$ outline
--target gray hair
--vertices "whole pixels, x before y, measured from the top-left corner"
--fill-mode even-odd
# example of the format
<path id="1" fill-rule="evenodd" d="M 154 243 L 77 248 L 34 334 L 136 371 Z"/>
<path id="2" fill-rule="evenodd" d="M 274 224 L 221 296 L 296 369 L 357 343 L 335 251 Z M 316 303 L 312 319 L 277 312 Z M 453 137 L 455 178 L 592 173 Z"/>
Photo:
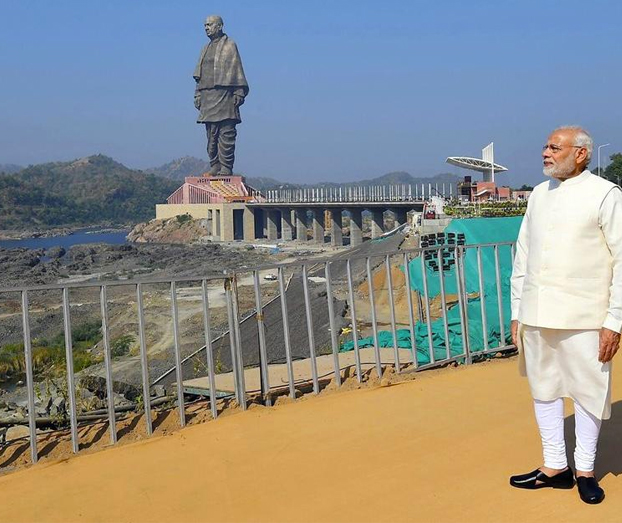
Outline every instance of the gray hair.
<path id="1" fill-rule="evenodd" d="M 208 19 L 213 19 L 222 27 L 224 26 L 223 19 L 218 15 L 209 15 L 206 19 L 206 23 Z"/>
<path id="2" fill-rule="evenodd" d="M 562 126 L 557 128 L 552 132 L 563 131 L 573 131 L 575 134 L 575 140 L 574 145 L 578 147 L 582 147 L 586 149 L 587 153 L 586 163 L 585 164 L 586 166 L 590 163 L 592 156 L 594 144 L 593 140 L 590 134 L 584 129 L 580 126 L 574 125 L 567 126 Z"/>

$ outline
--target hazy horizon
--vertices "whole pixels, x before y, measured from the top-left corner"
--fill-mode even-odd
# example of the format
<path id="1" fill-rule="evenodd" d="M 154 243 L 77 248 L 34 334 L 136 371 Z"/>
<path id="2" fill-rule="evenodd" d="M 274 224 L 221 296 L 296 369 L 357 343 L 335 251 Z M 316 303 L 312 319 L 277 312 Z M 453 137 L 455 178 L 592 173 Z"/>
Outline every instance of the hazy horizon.
<path id="1" fill-rule="evenodd" d="M 204 129 L 195 123 L 192 70 L 206 37 L 201 22 L 212 12 L 224 18 L 225 30 L 238 44 L 251 90 L 242 111 L 235 170 L 252 177 L 269 177 L 293 183 L 366 179 L 401 170 L 420 178 L 443 173 L 476 174 L 445 164 L 446 156 L 480 156 L 482 147 L 494 140 L 497 161 L 511 170 L 498 176 L 498 183 L 516 187 L 541 181 L 540 148 L 551 128 L 565 124 L 581 124 L 593 133 L 596 144 L 611 143 L 603 152 L 603 166 L 611 153 L 622 151 L 619 123 L 622 109 L 616 102 L 622 73 L 616 65 L 622 4 L 604 1 L 555 3 L 532 0 L 516 3 L 446 1 L 441 3 L 345 1 L 332 5 L 242 1 L 188 2 L 178 5 L 156 0 L 127 3 L 115 0 L 99 5 L 72 0 L 60 3 L 0 3 L 2 21 L 0 67 L 6 80 L 0 88 L 0 163 L 24 165 L 68 160 L 100 153 L 138 170 L 156 167 L 186 155 L 206 159 Z"/>

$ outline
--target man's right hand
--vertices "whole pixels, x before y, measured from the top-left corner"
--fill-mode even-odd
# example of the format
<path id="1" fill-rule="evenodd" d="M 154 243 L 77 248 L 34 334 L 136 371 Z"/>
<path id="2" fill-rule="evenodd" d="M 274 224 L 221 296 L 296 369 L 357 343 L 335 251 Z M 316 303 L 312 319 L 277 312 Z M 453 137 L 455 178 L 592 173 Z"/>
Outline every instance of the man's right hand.
<path id="1" fill-rule="evenodd" d="M 516 346 L 518 347 L 517 340 L 518 342 L 518 328 L 519 324 L 518 320 L 512 320 L 511 323 L 511 333 L 512 343 Z"/>

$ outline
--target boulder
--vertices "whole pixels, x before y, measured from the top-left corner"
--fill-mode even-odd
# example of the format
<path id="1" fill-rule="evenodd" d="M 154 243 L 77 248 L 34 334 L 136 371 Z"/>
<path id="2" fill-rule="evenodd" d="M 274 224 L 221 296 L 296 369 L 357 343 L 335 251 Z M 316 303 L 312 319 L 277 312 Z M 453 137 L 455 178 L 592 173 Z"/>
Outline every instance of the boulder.
<path id="1" fill-rule="evenodd" d="M 29 427 L 24 425 L 15 425 L 8 428 L 5 434 L 5 440 L 7 443 L 18 439 L 25 438 L 29 437 L 30 433 L 29 431 Z"/>
<path id="2" fill-rule="evenodd" d="M 60 397 L 56 397 L 53 401 L 50 410 L 50 415 L 55 416 L 60 415 L 64 415 L 66 411 L 66 402 L 64 398 Z"/>
<path id="3" fill-rule="evenodd" d="M 153 396 L 158 397 L 162 397 L 166 395 L 166 389 L 164 385 L 157 384 L 159 385 L 155 385 L 151 388 L 151 392 Z"/>
<path id="4" fill-rule="evenodd" d="M 106 379 L 100 376 L 88 375 L 80 379 L 80 386 L 92 393 L 100 399 L 106 399 Z M 127 383 L 113 380 L 113 390 L 116 394 L 120 394 L 130 401 L 135 401 L 141 394 L 140 390 L 136 387 Z"/>
<path id="5" fill-rule="evenodd" d="M 53 259 L 57 259 L 62 257 L 66 254 L 66 250 L 61 246 L 57 246 L 51 248 L 46 251 L 46 255 L 50 258 Z"/>

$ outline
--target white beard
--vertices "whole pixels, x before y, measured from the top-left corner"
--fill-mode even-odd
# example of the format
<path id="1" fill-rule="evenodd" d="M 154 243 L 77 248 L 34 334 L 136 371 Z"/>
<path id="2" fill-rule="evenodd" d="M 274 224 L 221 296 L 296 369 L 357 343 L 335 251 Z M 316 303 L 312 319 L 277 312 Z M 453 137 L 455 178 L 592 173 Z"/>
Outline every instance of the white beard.
<path id="1" fill-rule="evenodd" d="M 572 173 L 575 167 L 574 158 L 571 154 L 563 162 L 556 165 L 551 166 L 543 168 L 543 173 L 545 176 L 563 179 L 568 177 L 568 175 Z"/>

